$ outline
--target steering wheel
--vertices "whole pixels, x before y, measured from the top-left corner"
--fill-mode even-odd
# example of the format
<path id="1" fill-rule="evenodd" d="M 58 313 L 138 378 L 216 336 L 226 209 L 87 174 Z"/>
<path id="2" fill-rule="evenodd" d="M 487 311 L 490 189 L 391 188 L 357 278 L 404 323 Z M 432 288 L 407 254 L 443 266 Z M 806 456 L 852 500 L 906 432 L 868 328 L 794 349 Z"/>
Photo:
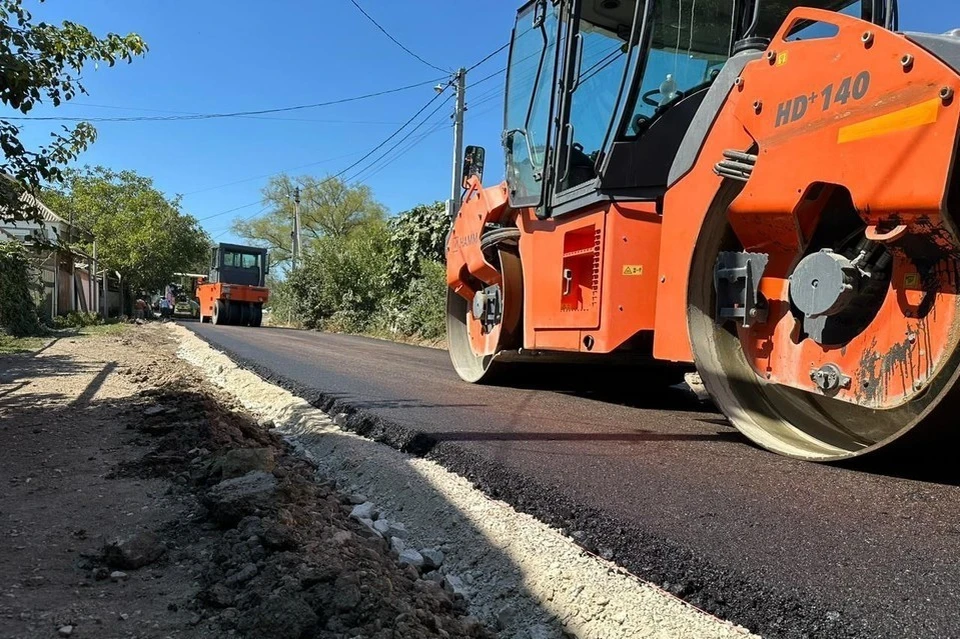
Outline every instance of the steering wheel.
<path id="1" fill-rule="evenodd" d="M 653 97 L 660 94 L 659 88 L 657 88 L 642 94 L 641 98 L 644 103 L 648 105 L 656 108 L 660 106 L 660 100 L 654 100 Z"/>
<path id="2" fill-rule="evenodd" d="M 664 106 L 659 100 L 654 100 L 653 96 L 660 94 L 659 88 L 643 93 L 641 97 L 643 102 L 650 106 L 657 108 Z M 673 97 L 670 101 L 672 102 L 684 97 L 685 93 L 682 91 L 678 90 L 673 92 Z"/>

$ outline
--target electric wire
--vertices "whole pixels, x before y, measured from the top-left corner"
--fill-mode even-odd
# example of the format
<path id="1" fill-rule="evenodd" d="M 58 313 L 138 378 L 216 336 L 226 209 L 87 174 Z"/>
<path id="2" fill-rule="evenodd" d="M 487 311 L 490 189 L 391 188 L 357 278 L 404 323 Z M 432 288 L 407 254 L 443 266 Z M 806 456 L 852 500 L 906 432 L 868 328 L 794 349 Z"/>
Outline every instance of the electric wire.
<path id="1" fill-rule="evenodd" d="M 205 120 L 249 116 L 292 111 L 343 104 L 372 98 L 433 84 L 446 78 L 440 78 L 357 96 L 310 104 L 258 110 L 221 113 L 211 113 L 190 115 L 146 116 L 91 118 L 64 117 L 52 116 L 3 116 L 3 120 L 58 121 L 81 122 L 119 122 L 164 121 Z"/>
<path id="2" fill-rule="evenodd" d="M 363 171 L 368 169 L 380 161 L 407 140 L 431 118 L 452 99 L 453 96 L 449 96 L 444 100 L 429 114 L 418 124 L 409 131 L 391 147 L 376 159 L 367 167 L 356 173 L 353 178 L 348 179 L 347 181 L 355 181 L 357 176 L 363 173 Z"/>
<path id="3" fill-rule="evenodd" d="M 332 119 L 302 118 L 258 116 L 236 116 L 249 119 L 266 120 L 280 122 L 309 122 L 339 124 L 395 125 L 399 122 L 390 121 L 354 120 Z M 84 107 L 117 110 L 162 113 L 184 115 L 202 115 L 198 113 L 163 109 L 158 109 L 143 107 L 135 107 L 97 104 L 84 102 L 69 101 L 64 103 L 60 106 Z"/>
<path id="4" fill-rule="evenodd" d="M 232 223 L 231 226 L 221 231 L 212 237 L 212 239 L 216 239 L 232 231 L 233 230 Z M 267 205 L 262 207 L 259 211 L 251 217 L 255 217 L 261 214 L 266 211 L 269 205 Z"/>
<path id="5" fill-rule="evenodd" d="M 406 147 L 399 152 L 391 159 L 364 176 L 364 181 L 369 180 L 394 163 L 415 147 L 434 134 L 443 131 L 446 127 L 438 127 L 419 136 Z"/>
<path id="6" fill-rule="evenodd" d="M 243 205 L 226 210 L 207 216 L 198 219 L 197 221 L 201 222 L 246 208 L 248 208 L 260 203 L 259 199 L 257 202 L 255 202 Z"/>
<path id="7" fill-rule="evenodd" d="M 438 92 L 412 116 L 397 129 L 359 159 L 334 175 L 328 177 L 318 183 L 318 186 L 339 178 L 359 165 L 385 146 L 425 112 L 444 92 Z M 259 199 L 258 201 L 237 208 L 246 208 L 260 203 Z M 213 217 L 224 214 L 232 211 L 225 211 L 206 218 Z M 260 213 L 255 214 L 241 219 L 246 220 L 251 219 Z M 453 83 L 450 80 L 444 88 L 448 88 Z"/>
<path id="8" fill-rule="evenodd" d="M 404 51 L 425 65 L 441 72 L 446 73 L 450 71 L 437 66 L 429 62 L 409 49 L 394 37 L 370 15 L 354 0 L 350 0 L 351 4 L 366 18 L 374 25 L 390 40 Z"/>
<path id="9" fill-rule="evenodd" d="M 415 137 L 403 148 L 391 157 L 380 163 L 379 166 L 375 163 L 354 176 L 352 180 L 355 183 L 361 180 L 361 176 L 364 181 L 368 180 L 383 170 L 388 166 L 394 163 L 401 157 L 435 133 L 452 127 L 453 126 L 442 120 L 434 122 L 425 132 Z"/>
<path id="10" fill-rule="evenodd" d="M 239 179 L 234 181 L 200 189 L 181 194 L 185 197 L 200 193 L 227 187 L 259 179 L 268 178 L 278 175 L 338 160 L 357 155 L 362 152 L 356 151 L 354 152 L 320 160 L 290 168 L 265 174 Z"/>
<path id="11" fill-rule="evenodd" d="M 508 42 L 503 45 L 494 51 L 489 54 L 479 61 L 466 69 L 468 72 L 478 67 L 489 60 L 502 51 L 510 46 L 510 42 Z"/>

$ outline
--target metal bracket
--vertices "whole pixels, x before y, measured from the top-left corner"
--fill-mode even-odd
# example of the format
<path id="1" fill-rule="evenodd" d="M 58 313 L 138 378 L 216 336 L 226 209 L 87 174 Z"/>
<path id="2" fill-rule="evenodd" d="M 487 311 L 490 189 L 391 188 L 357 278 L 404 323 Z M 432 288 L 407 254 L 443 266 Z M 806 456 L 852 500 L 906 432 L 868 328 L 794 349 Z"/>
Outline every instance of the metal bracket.
<path id="1" fill-rule="evenodd" d="M 480 321 L 483 327 L 484 332 L 488 333 L 501 322 L 503 311 L 503 302 L 502 293 L 499 285 L 494 285 L 485 288 L 475 294 L 473 302 L 472 313 L 474 318 Z"/>
<path id="2" fill-rule="evenodd" d="M 769 260 L 768 254 L 740 252 L 720 252 L 714 272 L 714 282 L 716 293 L 716 322 L 722 323 L 728 320 L 738 320 L 744 328 L 749 327 L 755 323 L 764 323 L 768 317 L 765 301 L 759 291 L 759 284 Z"/>
<path id="3" fill-rule="evenodd" d="M 830 363 L 826 363 L 818 369 L 811 369 L 810 374 L 811 379 L 820 390 L 825 393 L 830 393 L 838 390 L 841 388 L 849 388 L 852 381 L 850 377 L 842 373 L 837 365 Z"/>

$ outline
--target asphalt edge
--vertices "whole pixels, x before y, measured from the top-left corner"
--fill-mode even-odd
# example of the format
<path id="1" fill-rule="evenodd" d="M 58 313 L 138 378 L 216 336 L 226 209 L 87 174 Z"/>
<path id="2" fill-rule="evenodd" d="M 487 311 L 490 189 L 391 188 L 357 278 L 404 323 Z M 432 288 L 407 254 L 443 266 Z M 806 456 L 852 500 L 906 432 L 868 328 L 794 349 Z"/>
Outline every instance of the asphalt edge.
<path id="1" fill-rule="evenodd" d="M 636 577 L 659 587 L 702 611 L 769 638 L 782 637 L 786 639 L 817 637 L 836 639 L 863 637 L 865 633 L 874 634 L 863 619 L 858 625 L 835 613 L 837 606 L 814 600 L 810 594 L 771 592 L 774 587 L 718 567 L 677 544 L 654 535 L 632 524 L 610 516 L 597 509 L 577 504 L 556 487 L 546 485 L 495 461 L 484 459 L 452 442 L 439 441 L 428 433 L 407 428 L 356 406 L 349 401 L 304 385 L 238 354 L 192 330 L 194 335 L 214 349 L 224 353 L 239 366 L 307 401 L 312 406 L 330 415 L 340 428 L 401 451 L 433 461 L 469 481 L 479 490 L 493 499 L 498 499 L 562 532 L 586 551 L 607 559 Z"/>

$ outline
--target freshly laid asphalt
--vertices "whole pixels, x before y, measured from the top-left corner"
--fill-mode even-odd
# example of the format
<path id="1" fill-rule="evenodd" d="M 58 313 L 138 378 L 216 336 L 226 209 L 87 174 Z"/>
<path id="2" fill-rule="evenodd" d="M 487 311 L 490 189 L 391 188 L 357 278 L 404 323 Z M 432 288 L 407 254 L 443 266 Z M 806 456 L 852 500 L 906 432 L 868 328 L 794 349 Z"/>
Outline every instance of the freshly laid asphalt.
<path id="1" fill-rule="evenodd" d="M 905 465 L 886 460 L 856 467 L 825 466 L 782 458 L 749 445 L 719 414 L 678 388 L 668 388 L 630 371 L 598 376 L 593 369 L 569 369 L 546 377 L 543 369 L 525 369 L 511 387 L 470 385 L 459 381 L 444 351 L 357 337 L 280 329 L 215 326 L 187 322 L 186 326 L 242 363 L 330 411 L 351 413 L 348 423 L 364 434 L 430 457 L 474 481 L 483 491 L 566 531 L 584 546 L 704 609 L 768 637 L 960 637 L 960 466 Z"/>

